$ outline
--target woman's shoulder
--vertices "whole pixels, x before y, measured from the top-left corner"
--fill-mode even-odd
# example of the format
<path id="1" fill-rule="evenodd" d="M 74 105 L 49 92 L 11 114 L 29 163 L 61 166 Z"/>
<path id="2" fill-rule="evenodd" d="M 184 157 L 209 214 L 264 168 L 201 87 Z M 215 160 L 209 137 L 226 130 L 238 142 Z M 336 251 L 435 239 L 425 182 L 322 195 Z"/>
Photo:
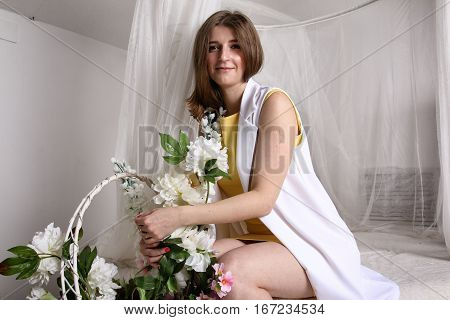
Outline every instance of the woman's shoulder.
<path id="1" fill-rule="evenodd" d="M 286 117 L 295 119 L 294 108 L 291 108 L 294 104 L 292 100 L 288 94 L 282 88 L 275 87 L 268 90 L 265 95 L 260 113 L 260 124 L 265 123 L 266 121 L 270 122 L 284 115 Z"/>
<path id="2" fill-rule="evenodd" d="M 266 86 L 264 101 L 265 101 L 271 96 L 274 94 L 277 96 L 284 95 L 290 98 L 290 96 L 287 91 L 280 87 L 272 86 Z"/>
<path id="3" fill-rule="evenodd" d="M 269 100 L 278 103 L 283 103 L 292 105 L 296 105 L 295 104 L 289 94 L 283 89 L 279 87 L 268 87 L 263 99 L 263 104 L 267 104 L 266 102 Z"/>

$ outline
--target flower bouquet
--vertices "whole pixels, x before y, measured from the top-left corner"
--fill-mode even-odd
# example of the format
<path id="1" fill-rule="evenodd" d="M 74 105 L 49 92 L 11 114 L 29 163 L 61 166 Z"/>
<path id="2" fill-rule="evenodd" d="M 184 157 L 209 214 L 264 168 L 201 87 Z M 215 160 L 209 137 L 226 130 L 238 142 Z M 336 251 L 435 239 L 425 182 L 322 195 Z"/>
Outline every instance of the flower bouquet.
<path id="1" fill-rule="evenodd" d="M 137 263 L 143 275 L 132 279 L 127 283 L 122 283 L 123 287 L 131 289 L 135 286 L 141 299 L 215 299 L 224 297 L 231 289 L 233 281 L 231 272 L 223 273 L 223 264 L 218 264 L 212 249 L 215 239 L 215 225 L 194 225 L 178 228 L 159 243 L 159 248 L 166 247 L 170 249 L 159 261 L 160 268 L 154 268 L 145 265 L 145 258 L 137 251 Z M 155 184 L 147 180 L 147 184 L 158 194 L 152 198 L 153 203 L 167 207 L 175 207 L 181 205 L 194 205 L 211 202 L 210 195 L 214 195 L 214 184 L 223 177 L 230 178 L 227 172 L 228 168 L 227 147 L 222 147 L 217 118 L 223 114 L 222 108 L 218 116 L 212 109 L 208 109 L 201 122 L 201 129 L 204 135 L 189 143 L 186 134 L 180 130 L 178 140 L 169 135 L 160 133 L 161 146 L 169 154 L 163 157 L 165 161 L 173 166 L 173 170 L 157 178 Z M 140 213 L 149 200 L 145 196 L 143 182 L 132 177 L 123 179 L 122 188 L 129 201 L 128 209 L 130 214 Z M 136 173 L 125 163 L 112 158 L 115 173 Z"/>
<path id="2" fill-rule="evenodd" d="M 16 279 L 28 279 L 29 283 L 35 285 L 27 298 L 34 300 L 52 300 L 57 298 L 41 286 L 47 285 L 51 276 L 61 270 L 60 265 L 61 262 L 65 265 L 73 254 L 74 250 L 74 243 L 70 240 L 64 241 L 63 236 L 59 227 L 54 227 L 54 223 L 50 223 L 43 232 L 37 232 L 33 238 L 31 243 L 26 246 L 17 246 L 7 250 L 15 255 L 15 257 L 8 258 L 0 263 L 0 274 L 7 276 L 18 274 Z M 87 245 L 77 257 L 77 273 L 70 269 L 65 271 L 65 280 L 67 285 L 74 287 L 74 274 L 76 274 L 80 281 L 79 285 L 80 293 L 82 299 L 114 299 L 116 294 L 115 290 L 121 287 L 112 280 L 117 273 L 117 268 L 114 264 L 106 263 L 104 259 L 98 256 L 95 247 L 93 250 Z M 71 292 L 67 292 L 67 298 L 72 299 L 76 296 Z M 59 277 L 56 282 L 61 289 L 61 277 Z M 82 228 L 78 235 L 80 240 L 82 236 Z"/>
<path id="3" fill-rule="evenodd" d="M 221 108 L 218 115 L 213 109 L 208 109 L 201 121 L 201 129 L 204 135 L 197 138 L 193 142 L 189 142 L 186 134 L 180 130 L 178 141 L 169 135 L 160 133 L 161 145 L 168 155 L 163 157 L 165 161 L 172 165 L 174 170 L 159 177 L 155 183 L 146 177 L 140 176 L 125 163 L 112 158 L 115 174 L 95 186 L 81 202 L 70 221 L 64 238 L 59 228 L 50 223 L 44 232 L 37 232 L 30 244 L 8 249 L 15 256 L 0 262 L 0 274 L 7 276 L 16 275 L 18 280 L 25 279 L 38 286 L 32 289 L 29 299 L 58 299 L 54 295 L 42 287 L 48 283 L 51 275 L 60 273 L 57 283 L 60 289 L 59 298 L 66 299 L 215 299 L 224 297 L 231 289 L 233 279 L 230 272 L 224 273 L 223 264 L 218 264 L 212 249 L 215 239 L 215 225 L 196 225 L 179 228 L 161 241 L 160 245 L 171 249 L 159 261 L 160 268 L 152 268 L 146 265 L 144 257 L 137 251 L 137 265 L 139 270 L 134 277 L 127 281 L 118 278 L 118 267 L 97 255 L 97 249 L 87 246 L 80 250 L 79 243 L 83 235 L 82 219 L 93 198 L 110 182 L 120 179 L 122 188 L 128 200 L 128 213 L 133 216 L 147 208 L 150 202 L 144 191 L 145 183 L 158 194 L 151 199 L 156 204 L 166 207 L 184 205 L 193 205 L 211 202 L 210 195 L 214 195 L 213 185 L 224 176 L 229 179 L 226 148 L 221 146 L 221 136 L 219 132 L 218 118 L 224 114 Z"/>

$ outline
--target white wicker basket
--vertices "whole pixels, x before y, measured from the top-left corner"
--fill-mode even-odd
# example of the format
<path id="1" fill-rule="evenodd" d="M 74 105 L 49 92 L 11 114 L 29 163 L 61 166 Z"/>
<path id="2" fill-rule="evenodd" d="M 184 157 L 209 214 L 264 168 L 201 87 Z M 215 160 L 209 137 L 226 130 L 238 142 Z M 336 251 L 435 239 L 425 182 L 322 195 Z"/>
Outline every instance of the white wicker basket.
<path id="1" fill-rule="evenodd" d="M 67 229 L 64 242 L 71 238 L 74 244 L 73 247 L 73 252 L 70 252 L 68 260 L 62 259 L 60 268 L 61 284 L 62 298 L 67 301 L 67 293 L 73 292 L 78 300 L 82 300 L 82 296 L 80 292 L 78 271 L 77 264 L 77 259 L 79 250 L 78 239 L 79 233 L 83 223 L 84 212 L 87 210 L 93 199 L 103 188 L 105 186 L 111 182 L 128 177 L 133 177 L 138 179 L 150 186 L 151 186 L 152 182 L 148 177 L 141 176 L 129 173 L 118 173 L 105 179 L 94 187 L 83 199 L 80 203 L 69 222 L 69 225 Z M 64 273 L 68 268 L 73 274 L 74 285 L 73 287 L 65 277 Z M 73 227 L 76 222 L 75 229 Z"/>

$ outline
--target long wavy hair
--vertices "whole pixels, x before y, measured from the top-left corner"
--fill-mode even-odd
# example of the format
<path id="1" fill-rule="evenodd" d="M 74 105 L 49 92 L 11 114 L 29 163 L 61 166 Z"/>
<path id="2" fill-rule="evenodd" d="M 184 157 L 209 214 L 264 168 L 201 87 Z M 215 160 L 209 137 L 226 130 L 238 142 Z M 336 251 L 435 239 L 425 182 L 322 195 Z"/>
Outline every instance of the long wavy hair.
<path id="1" fill-rule="evenodd" d="M 185 100 L 186 106 L 194 118 L 199 122 L 206 108 L 212 108 L 218 111 L 220 106 L 223 106 L 223 100 L 218 85 L 209 77 L 207 66 L 207 57 L 209 46 L 209 37 L 213 28 L 219 25 L 228 27 L 233 30 L 236 38 L 243 52 L 245 65 L 244 76 L 244 81 L 247 82 L 249 78 L 258 73 L 262 66 L 264 58 L 262 46 L 257 32 L 249 17 L 238 11 L 221 10 L 211 15 L 201 26 L 196 35 L 193 50 L 193 60 L 195 76 L 195 87 L 190 97 Z"/>

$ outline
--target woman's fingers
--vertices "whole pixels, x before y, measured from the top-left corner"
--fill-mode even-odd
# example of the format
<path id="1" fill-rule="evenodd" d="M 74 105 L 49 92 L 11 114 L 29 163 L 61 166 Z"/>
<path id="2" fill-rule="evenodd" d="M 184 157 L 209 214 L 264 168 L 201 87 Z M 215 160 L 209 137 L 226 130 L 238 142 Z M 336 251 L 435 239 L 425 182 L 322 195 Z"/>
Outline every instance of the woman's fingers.
<path id="1" fill-rule="evenodd" d="M 158 246 L 160 242 L 159 241 L 157 242 L 149 243 L 151 244 L 146 243 L 144 239 L 141 239 L 140 244 L 141 247 L 150 248 L 154 248 Z"/>
<path id="2" fill-rule="evenodd" d="M 160 240 L 150 237 L 144 237 L 142 238 L 145 244 L 148 245 L 152 245 L 156 243 L 159 244 Z"/>
<path id="3" fill-rule="evenodd" d="M 158 262 L 162 257 L 164 255 L 158 255 L 160 256 L 145 257 L 147 258 L 147 262 L 151 264 L 152 263 Z"/>
<path id="4" fill-rule="evenodd" d="M 164 248 L 152 249 L 144 247 L 141 247 L 141 252 L 144 256 L 153 257 L 157 256 L 161 256 L 166 253 L 170 251 L 170 249 L 166 247 Z"/>

